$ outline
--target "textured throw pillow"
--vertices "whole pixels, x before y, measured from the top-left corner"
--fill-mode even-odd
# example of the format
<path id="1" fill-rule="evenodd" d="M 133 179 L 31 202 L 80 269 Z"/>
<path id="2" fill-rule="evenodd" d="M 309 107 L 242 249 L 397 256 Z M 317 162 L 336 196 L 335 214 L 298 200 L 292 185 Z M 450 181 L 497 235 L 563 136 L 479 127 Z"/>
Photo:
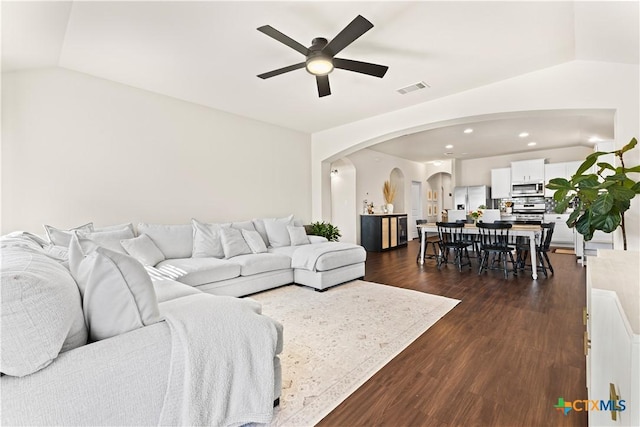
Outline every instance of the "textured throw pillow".
<path id="1" fill-rule="evenodd" d="M 224 258 L 225 254 L 223 249 L 220 235 L 221 229 L 230 227 L 231 223 L 217 224 L 211 224 L 203 223 L 195 219 L 192 219 L 193 235 L 193 244 L 192 257 L 207 257 Z"/>
<path id="2" fill-rule="evenodd" d="M 244 240 L 241 230 L 229 227 L 220 229 L 220 236 L 225 258 L 227 259 L 236 256 L 246 254 L 251 254 L 252 252 L 250 248 Z"/>
<path id="3" fill-rule="evenodd" d="M 50 243 L 55 244 L 53 245 L 68 247 L 71 240 L 71 237 L 74 231 L 79 231 L 90 232 L 94 231 L 94 227 L 92 222 L 91 222 L 84 225 L 74 228 L 67 230 L 60 229 L 49 225 L 44 225 L 45 230 Z"/>
<path id="4" fill-rule="evenodd" d="M 253 219 L 252 222 L 256 230 L 259 234 L 263 240 L 265 246 L 269 246 L 269 241 L 263 219 Z"/>
<path id="5" fill-rule="evenodd" d="M 121 240 L 121 244 L 127 253 L 132 256 L 144 265 L 154 266 L 165 259 L 164 255 L 151 239 L 145 234 L 143 234 L 135 238 L 125 240 Z"/>
<path id="6" fill-rule="evenodd" d="M 293 224 L 293 215 L 282 218 L 267 218 L 263 220 L 268 237 L 270 246 L 275 248 L 277 247 L 290 246 L 291 243 L 287 227 L 288 226 Z"/>
<path id="7" fill-rule="evenodd" d="M 241 230 L 255 231 L 256 230 L 254 225 L 252 221 L 244 221 L 242 222 L 235 222 L 231 224 L 231 227 Z"/>
<path id="8" fill-rule="evenodd" d="M 244 230 L 244 228 L 241 232 L 244 239 L 247 244 L 251 250 L 252 253 L 263 253 L 268 251 L 268 250 L 260 234 L 256 231 Z"/>
<path id="9" fill-rule="evenodd" d="M 0 320 L 1 329 L 0 372 L 13 376 L 24 376 L 35 372 L 49 365 L 60 353 L 87 344 L 87 330 L 84 320 L 80 294 L 76 285 L 68 270 L 39 250 L 24 246 L 12 245 L 8 242 L 2 241 L 1 299 Z"/>
<path id="10" fill-rule="evenodd" d="M 121 253 L 126 253 L 120 242 L 121 240 L 133 238 L 134 234 L 132 230 L 125 226 L 124 228 L 111 230 L 112 231 L 95 231 L 91 232 L 75 231 L 79 236 L 94 241 L 99 246 Z"/>
<path id="11" fill-rule="evenodd" d="M 301 245 L 310 244 L 310 240 L 307 236 L 305 228 L 302 226 L 287 226 L 287 230 L 290 236 L 291 246 L 296 246 Z"/>
<path id="12" fill-rule="evenodd" d="M 138 226 L 138 233 L 148 235 L 162 252 L 167 259 L 172 259 L 189 258 L 192 256 L 193 244 L 193 229 L 191 224 L 169 225 L 140 223 Z"/>
<path id="13" fill-rule="evenodd" d="M 83 303 L 84 316 L 91 340 L 96 341 L 119 335 L 138 328 L 158 322 L 160 318 L 156 295 L 151 280 L 144 267 L 132 257 L 100 247 L 92 247 L 92 242 L 73 236 L 69 247 L 70 269 L 78 285 Z"/>

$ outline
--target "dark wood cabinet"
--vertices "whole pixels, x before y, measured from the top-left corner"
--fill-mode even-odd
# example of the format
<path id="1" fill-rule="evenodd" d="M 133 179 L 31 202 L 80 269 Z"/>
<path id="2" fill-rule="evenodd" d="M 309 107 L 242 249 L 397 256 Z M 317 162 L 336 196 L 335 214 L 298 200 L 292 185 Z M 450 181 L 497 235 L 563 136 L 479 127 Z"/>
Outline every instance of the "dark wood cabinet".
<path id="1" fill-rule="evenodd" d="M 407 245 L 408 230 L 407 229 L 407 214 L 382 214 L 378 215 L 361 215 L 361 245 L 368 251 L 375 252 L 379 252 Z"/>

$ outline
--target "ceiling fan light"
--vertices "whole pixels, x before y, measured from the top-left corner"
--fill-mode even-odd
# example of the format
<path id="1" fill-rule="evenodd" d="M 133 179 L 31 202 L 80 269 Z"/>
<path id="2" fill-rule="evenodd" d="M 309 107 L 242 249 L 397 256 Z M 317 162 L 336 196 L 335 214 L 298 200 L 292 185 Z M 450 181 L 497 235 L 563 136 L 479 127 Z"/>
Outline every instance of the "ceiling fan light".
<path id="1" fill-rule="evenodd" d="M 318 76 L 323 76 L 329 74 L 334 68 L 331 58 L 329 58 L 322 56 L 318 56 L 310 59 L 306 63 L 306 70 L 311 74 Z"/>

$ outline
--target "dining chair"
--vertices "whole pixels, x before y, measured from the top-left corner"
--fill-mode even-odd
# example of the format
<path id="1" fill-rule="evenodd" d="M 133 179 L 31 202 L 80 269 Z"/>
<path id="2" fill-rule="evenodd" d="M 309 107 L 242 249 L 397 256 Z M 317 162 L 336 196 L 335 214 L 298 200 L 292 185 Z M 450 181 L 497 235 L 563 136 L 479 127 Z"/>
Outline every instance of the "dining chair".
<path id="1" fill-rule="evenodd" d="M 440 255 L 440 240 L 437 233 L 430 233 L 426 232 L 425 238 L 424 259 L 438 259 Z M 419 239 L 422 239 L 422 225 L 427 224 L 429 220 L 423 219 L 417 219 L 416 223 Z M 420 248 L 417 255 L 417 262 L 420 262 Z M 433 253 L 431 254 L 427 253 L 430 245 Z"/>
<path id="2" fill-rule="evenodd" d="M 540 241 L 536 244 L 536 248 L 538 264 L 536 267 L 538 270 L 542 270 L 543 274 L 548 277 L 547 269 L 551 271 L 552 274 L 554 274 L 553 266 L 551 264 L 548 255 L 555 226 L 555 222 L 541 223 L 541 230 Z M 530 247 L 527 245 L 519 250 L 518 258 L 522 260 L 521 270 L 523 270 L 530 265 L 526 265 L 526 261 L 529 256 Z"/>
<path id="3" fill-rule="evenodd" d="M 484 271 L 492 268 L 496 262 L 501 263 L 505 278 L 508 278 L 507 258 L 508 256 L 512 266 L 513 276 L 517 276 L 517 265 L 512 254 L 516 247 L 510 245 L 509 232 L 513 224 L 503 223 L 478 223 L 477 226 L 479 230 L 480 256 L 481 259 L 478 272 L 479 276 Z M 490 261 L 491 256 L 491 265 L 489 265 Z"/>
<path id="4" fill-rule="evenodd" d="M 438 260 L 438 269 L 440 269 L 441 265 L 449 263 L 449 254 L 452 249 L 454 253 L 453 264 L 457 266 L 459 271 L 462 271 L 462 267 L 468 265 L 471 269 L 471 260 L 470 260 L 467 247 L 471 245 L 465 238 L 463 233 L 464 227 L 464 223 L 458 222 L 437 222 L 436 225 L 438 230 L 439 242 L 441 249 L 441 255 Z M 463 258 L 466 258 L 466 262 L 463 263 Z"/>

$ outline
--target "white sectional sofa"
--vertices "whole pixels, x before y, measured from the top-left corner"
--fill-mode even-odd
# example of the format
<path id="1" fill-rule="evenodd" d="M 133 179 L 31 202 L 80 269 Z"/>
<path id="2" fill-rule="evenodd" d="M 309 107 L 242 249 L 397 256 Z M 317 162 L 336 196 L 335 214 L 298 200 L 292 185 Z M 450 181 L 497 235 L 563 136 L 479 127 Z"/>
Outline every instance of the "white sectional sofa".
<path id="1" fill-rule="evenodd" d="M 236 298 L 295 282 L 321 290 L 364 276 L 366 253 L 362 247 L 308 235 L 289 217 L 209 225 L 196 220 L 184 225 L 139 224 L 136 231 L 132 224 L 96 228 L 90 223 L 69 231 L 46 226 L 48 242 L 31 233 L 17 232 L 0 238 L 2 248 L 1 401 L 1 425 L 242 425 L 252 423 L 268 423 L 281 391 L 281 370 L 278 355 L 282 350 L 282 325 L 260 314 L 261 306 L 251 299 Z"/>
<path id="2" fill-rule="evenodd" d="M 196 220 L 190 225 L 139 224 L 137 228 L 140 236 L 147 235 L 163 254 L 146 263 L 150 275 L 154 280 L 171 279 L 193 286 L 199 290 L 216 295 L 243 296 L 292 283 L 308 286 L 321 290 L 362 277 L 365 273 L 366 250 L 358 245 L 330 241 L 318 236 L 307 236 L 302 225 L 294 225 L 294 220 L 290 217 L 217 224 L 205 224 Z M 236 231 L 232 237 L 225 235 L 226 231 Z M 136 256 L 135 250 L 129 249 L 132 255 Z M 144 263 L 144 256 L 139 259 Z"/>
<path id="3" fill-rule="evenodd" d="M 13 233 L 0 239 L 2 262 L 1 380 L 1 425 L 238 425 L 269 422 L 281 391 L 281 369 L 278 357 L 283 345 L 282 325 L 260 313 L 261 307 L 253 300 L 206 294 L 191 286 L 168 279 L 152 281 L 142 265 L 130 256 L 96 245 L 94 241 L 74 236 L 70 241 L 68 261 L 63 250 L 27 233 Z"/>

